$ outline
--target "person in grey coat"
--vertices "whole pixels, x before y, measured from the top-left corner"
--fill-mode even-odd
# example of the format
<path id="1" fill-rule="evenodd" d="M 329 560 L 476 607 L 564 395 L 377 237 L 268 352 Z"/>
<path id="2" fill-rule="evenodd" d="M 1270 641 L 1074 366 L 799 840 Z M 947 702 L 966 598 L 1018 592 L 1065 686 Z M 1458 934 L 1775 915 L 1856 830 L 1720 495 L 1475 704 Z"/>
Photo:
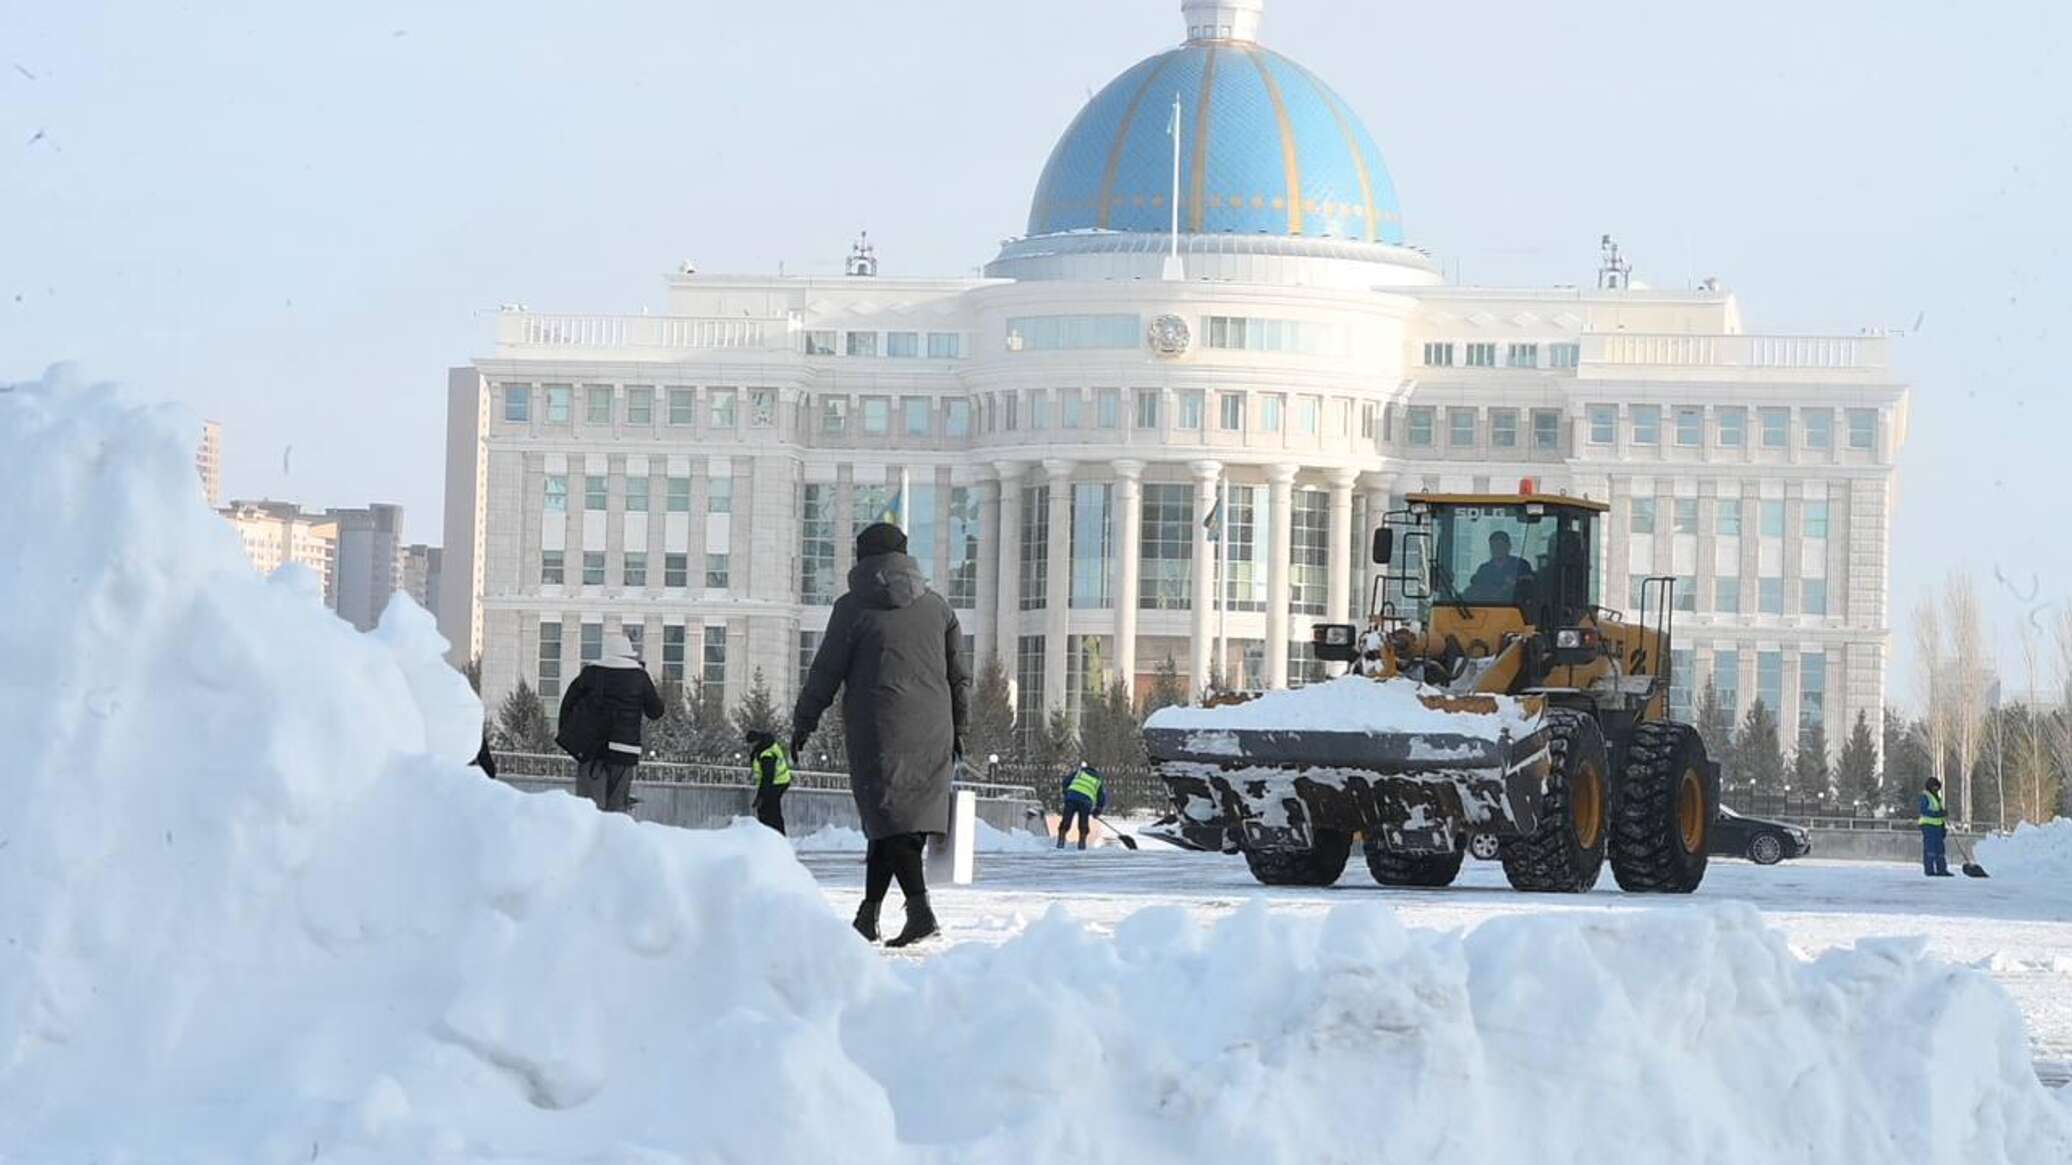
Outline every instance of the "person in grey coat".
<path id="1" fill-rule="evenodd" d="M 906 902 L 906 926 L 886 946 L 902 947 L 939 932 L 928 900 L 922 859 L 929 834 L 948 833 L 954 764 L 961 755 L 971 681 L 962 652 L 960 626 L 948 602 L 928 587 L 919 564 L 906 554 L 907 538 L 896 526 L 878 522 L 860 533 L 848 591 L 836 603 L 794 710 L 791 756 L 800 756 L 826 708 L 841 693 L 853 795 L 867 839 L 865 896 L 853 925 L 867 940 L 877 941 L 879 908 L 890 884 L 897 879 Z"/>
<path id="2" fill-rule="evenodd" d="M 557 743 L 577 761 L 576 793 L 592 801 L 602 811 L 631 813 L 630 784 L 642 754 L 642 719 L 658 720 L 665 714 L 662 699 L 630 640 L 622 633 L 613 635 L 599 663 L 585 665 L 561 698 Z"/>

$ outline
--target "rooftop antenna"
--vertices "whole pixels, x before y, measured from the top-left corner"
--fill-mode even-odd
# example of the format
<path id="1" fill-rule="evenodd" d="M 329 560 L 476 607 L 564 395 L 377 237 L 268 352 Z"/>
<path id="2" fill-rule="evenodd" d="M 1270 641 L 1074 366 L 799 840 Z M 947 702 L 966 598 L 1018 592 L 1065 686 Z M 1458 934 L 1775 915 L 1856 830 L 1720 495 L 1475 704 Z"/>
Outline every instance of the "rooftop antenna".
<path id="1" fill-rule="evenodd" d="M 1162 279 L 1169 281 L 1180 281 L 1184 279 L 1184 268 L 1179 251 L 1179 218 L 1181 167 L 1182 108 L 1180 94 L 1176 89 L 1167 132 L 1172 140 L 1172 162 L 1170 236 L 1170 249 L 1163 265 Z"/>
<path id="2" fill-rule="evenodd" d="M 1601 238 L 1601 263 L 1598 273 L 1598 290 L 1624 290 L 1630 288 L 1631 276 L 1631 263 L 1623 259 L 1618 245 L 1610 234 L 1603 234 Z"/>
<path id="3" fill-rule="evenodd" d="M 853 245 L 846 266 L 846 274 L 853 277 L 875 277 L 878 273 L 878 262 L 874 247 L 868 241 L 868 230 L 860 232 L 858 241 Z"/>

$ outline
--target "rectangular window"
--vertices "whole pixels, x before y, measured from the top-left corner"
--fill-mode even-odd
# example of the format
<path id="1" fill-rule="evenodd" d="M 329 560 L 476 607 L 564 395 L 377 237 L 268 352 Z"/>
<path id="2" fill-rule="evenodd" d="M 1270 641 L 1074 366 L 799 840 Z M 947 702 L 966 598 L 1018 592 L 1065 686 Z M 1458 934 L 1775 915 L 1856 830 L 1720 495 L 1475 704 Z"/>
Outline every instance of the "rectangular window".
<path id="1" fill-rule="evenodd" d="M 1322 616 L 1328 614 L 1328 590 L 1330 574 L 1329 492 L 1313 489 L 1296 489 L 1293 495 L 1290 537 L 1290 611 L 1297 615 Z"/>
<path id="2" fill-rule="evenodd" d="M 608 507 L 608 477 L 604 475 L 586 475 L 584 479 L 585 485 L 585 509 L 589 511 L 605 511 Z"/>
<path id="3" fill-rule="evenodd" d="M 1630 612 L 1639 612 L 1642 607 L 1645 594 L 1645 581 L 1648 576 L 1641 574 L 1628 574 L 1629 581 L 1627 605 Z"/>
<path id="4" fill-rule="evenodd" d="M 1039 431 L 1047 429 L 1050 424 L 1050 393 L 1046 390 L 1036 389 L 1028 391 L 1029 410 L 1029 425 L 1032 430 Z"/>
<path id="5" fill-rule="evenodd" d="M 802 630 L 798 634 L 793 687 L 794 691 L 802 689 L 823 637 L 823 632 Z"/>
<path id="6" fill-rule="evenodd" d="M 862 430 L 866 435 L 877 436 L 886 435 L 889 431 L 890 401 L 881 397 L 867 397 L 862 399 Z"/>
<path id="7" fill-rule="evenodd" d="M 1694 664 L 1694 650 L 1672 648 L 1670 673 L 1672 682 L 1670 694 L 1670 711 L 1672 718 L 1688 724 L 1692 719 L 1692 671 Z"/>
<path id="8" fill-rule="evenodd" d="M 546 419 L 549 424 L 565 424 L 571 421 L 572 386 L 566 385 L 546 385 L 545 389 L 546 401 Z"/>
<path id="9" fill-rule="evenodd" d="M 668 392 L 668 424 L 675 426 L 687 426 L 695 423 L 695 401 L 694 390 L 689 388 L 670 388 Z"/>
<path id="10" fill-rule="evenodd" d="M 1804 411 L 1803 418 L 1806 448 L 1814 450 L 1829 450 L 1833 443 L 1833 426 L 1834 416 L 1832 410 L 1817 409 Z"/>
<path id="11" fill-rule="evenodd" d="M 1071 486 L 1072 512 L 1070 538 L 1070 607 L 1078 609 L 1104 609 L 1112 606 L 1110 565 L 1112 561 L 1110 516 L 1112 487 L 1104 483 L 1075 483 Z"/>
<path id="12" fill-rule="evenodd" d="M 1788 448 L 1789 410 L 1780 408 L 1765 408 L 1758 410 L 1761 427 L 1762 444 L 1764 448 Z"/>
<path id="13" fill-rule="evenodd" d="M 1267 433 L 1278 433 L 1282 431 L 1283 415 L 1285 398 L 1277 394 L 1265 394 L 1262 399 L 1262 430 Z"/>
<path id="14" fill-rule="evenodd" d="M 1106 430 L 1112 430 L 1120 427 L 1120 390 L 1112 388 L 1096 389 L 1096 411 L 1097 427 Z"/>
<path id="15" fill-rule="evenodd" d="M 932 420 L 928 398 L 918 397 L 906 397 L 901 399 L 905 434 L 912 437 L 929 437 L 932 433 Z"/>
<path id="16" fill-rule="evenodd" d="M 1451 367 L 1455 361 L 1455 346 L 1451 343 L 1426 342 L 1424 346 L 1424 365 L 1430 367 Z"/>
<path id="17" fill-rule="evenodd" d="M 1204 393 L 1200 390 L 1186 390 L 1179 394 L 1180 416 L 1177 428 L 1189 431 L 1199 431 L 1204 425 Z"/>
<path id="18" fill-rule="evenodd" d="M 1714 610 L 1719 613 L 1728 614 L 1739 614 L 1741 610 L 1739 577 L 1721 577 L 1715 578 L 1715 593 Z"/>
<path id="19" fill-rule="evenodd" d="M 1636 445 L 1654 446 L 1660 443 L 1660 407 L 1653 405 L 1635 405 L 1630 407 L 1630 413 L 1632 420 L 1632 442 Z"/>
<path id="20" fill-rule="evenodd" d="M 804 354 L 811 356 L 836 356 L 837 333 L 833 330 L 811 330 L 804 333 Z"/>
<path id="21" fill-rule="evenodd" d="M 962 357 L 962 334 L 953 332 L 929 332 L 927 336 L 927 356 L 932 359 L 957 359 Z"/>
<path id="22" fill-rule="evenodd" d="M 1719 430 L 1719 446 L 1726 448 L 1739 448 L 1745 444 L 1746 410 L 1740 407 L 1721 407 L 1717 411 Z"/>
<path id="23" fill-rule="evenodd" d="M 706 589 L 724 590 L 730 586 L 730 555 L 725 553 L 706 553 L 705 558 L 705 584 Z"/>
<path id="24" fill-rule="evenodd" d="M 1782 682 L 1783 668 L 1781 651 L 1758 651 L 1757 656 L 1757 698 L 1774 714 L 1780 713 L 1782 706 Z"/>
<path id="25" fill-rule="evenodd" d="M 1518 412 L 1513 409 L 1493 409 L 1490 414 L 1491 432 L 1491 445 L 1496 448 L 1515 448 L 1518 444 Z"/>
<path id="26" fill-rule="evenodd" d="M 754 428 L 770 428 L 774 426 L 776 418 L 777 392 L 772 389 L 751 389 L 748 394 L 750 425 Z"/>
<path id="27" fill-rule="evenodd" d="M 1320 398 L 1305 396 L 1298 399 L 1297 408 L 1296 432 L 1300 435 L 1309 436 L 1317 436 L 1319 431 L 1321 406 Z"/>
<path id="28" fill-rule="evenodd" d="M 1549 366 L 1556 369 L 1574 369 L 1579 365 L 1580 345 L 1576 343 L 1554 343 L 1549 346 Z"/>
<path id="29" fill-rule="evenodd" d="M 848 422 L 849 398 L 837 396 L 824 396 L 821 400 L 821 410 L 822 432 L 829 434 L 840 434 L 846 431 Z"/>
<path id="30" fill-rule="evenodd" d="M 1743 522 L 1743 509 L 1742 500 L 1738 498 L 1722 498 L 1717 501 L 1715 514 L 1716 534 L 1723 537 L 1737 537 L 1741 535 Z"/>
<path id="31" fill-rule="evenodd" d="M 1781 500 L 1761 500 L 1759 504 L 1759 534 L 1764 537 L 1782 537 L 1784 533 L 1785 520 L 1785 506 Z"/>
<path id="32" fill-rule="evenodd" d="M 664 586 L 670 588 L 686 588 L 688 584 L 688 554 L 666 553 L 664 559 Z"/>
<path id="33" fill-rule="evenodd" d="M 609 386 L 588 386 L 585 391 L 586 397 L 586 423 L 596 425 L 609 425 L 613 420 L 613 389 Z"/>
<path id="34" fill-rule="evenodd" d="M 1698 533 L 1698 502 L 1696 498 L 1676 498 L 1673 503 L 1673 532 L 1677 534 L 1687 534 L 1694 535 Z"/>
<path id="35" fill-rule="evenodd" d="M 629 386 L 626 391 L 627 395 L 627 422 L 632 425 L 649 425 L 653 424 L 654 408 L 654 388 L 646 386 Z"/>
<path id="36" fill-rule="evenodd" d="M 1801 601 L 1802 615 L 1824 616 L 1828 614 L 1828 585 L 1826 579 L 1801 579 Z"/>
<path id="37" fill-rule="evenodd" d="M 878 355 L 878 333 L 851 331 L 845 335 L 845 353 L 851 357 L 874 357 Z"/>
<path id="38" fill-rule="evenodd" d="M 561 694 L 562 638 L 562 626 L 558 621 L 552 622 L 542 621 L 539 625 L 538 660 L 538 693 L 551 710 Z"/>
<path id="39" fill-rule="evenodd" d="M 1763 577 L 1758 579 L 1758 612 L 1767 615 L 1783 615 L 1783 579 L 1779 577 Z"/>
<path id="40" fill-rule="evenodd" d="M 944 407 L 945 436 L 956 439 L 968 438 L 972 429 L 971 421 L 972 411 L 969 399 L 958 397 L 946 401 Z"/>
<path id="41" fill-rule="evenodd" d="M 506 385 L 503 390 L 505 403 L 504 420 L 508 423 L 525 423 L 529 422 L 530 404 L 530 385 Z"/>
<path id="42" fill-rule="evenodd" d="M 1044 701 L 1043 684 L 1045 665 L 1045 636 L 1018 636 L 1016 643 L 1015 673 L 1017 677 L 1016 730 L 1018 744 L 1025 749 L 1032 746 L 1045 721 L 1047 706 Z"/>
<path id="43" fill-rule="evenodd" d="M 680 685 L 686 680 L 687 628 L 681 625 L 665 625 L 663 629 L 663 652 L 662 675 L 664 680 L 673 681 Z"/>
<path id="44" fill-rule="evenodd" d="M 1082 397 L 1080 389 L 1062 388 L 1057 391 L 1060 427 L 1066 429 L 1078 429 L 1082 427 L 1084 420 Z"/>
<path id="45" fill-rule="evenodd" d="M 836 590 L 836 536 L 834 502 L 835 487 L 830 484 L 807 484 L 802 487 L 801 503 L 800 602 L 805 605 L 824 606 L 834 602 Z"/>
<path id="46" fill-rule="evenodd" d="M 1270 527 L 1271 512 L 1265 487 L 1229 486 L 1226 490 L 1225 522 L 1229 539 L 1224 576 L 1225 602 L 1227 609 L 1238 611 L 1264 611 L 1266 607 L 1268 556 L 1272 533 Z"/>
<path id="47" fill-rule="evenodd" d="M 627 477 L 624 482 L 625 492 L 624 506 L 627 512 L 636 513 L 644 513 L 649 510 L 651 480 L 645 475 Z"/>
<path id="48" fill-rule="evenodd" d="M 565 475 L 556 474 L 544 476 L 544 510 L 548 512 L 565 512 L 567 508 L 568 481 Z"/>
<path id="49" fill-rule="evenodd" d="M 730 388 L 716 388 L 708 390 L 709 409 L 708 414 L 709 426 L 713 431 L 732 432 L 737 426 L 736 391 Z"/>
<path id="50" fill-rule="evenodd" d="M 542 585 L 561 586 L 565 580 L 565 552 L 560 550 L 542 551 L 540 579 Z"/>
<path id="51" fill-rule="evenodd" d="M 1160 424 L 1160 391 L 1155 389 L 1136 389 L 1134 396 L 1135 404 L 1134 425 L 1138 430 L 1156 431 Z"/>
<path id="52" fill-rule="evenodd" d="M 622 584 L 629 588 L 644 588 L 647 584 L 647 554 L 643 552 L 626 552 L 623 559 L 622 570 Z"/>
<path id="53" fill-rule="evenodd" d="M 1802 514 L 1803 536 L 1810 539 L 1825 539 L 1829 537 L 1829 503 L 1825 500 L 1808 500 L 1803 505 Z"/>
<path id="54" fill-rule="evenodd" d="M 1133 350 L 1144 343 L 1144 333 L 1138 316 L 1129 314 L 1107 315 L 1065 315 L 1010 318 L 1007 322 L 1007 346 L 1010 351 L 1040 351 L 1107 349 Z"/>
<path id="55" fill-rule="evenodd" d="M 1466 365 L 1470 367 L 1494 367 L 1496 363 L 1496 344 L 1479 342 L 1466 344 Z"/>
<path id="56" fill-rule="evenodd" d="M 1672 587 L 1672 598 L 1675 611 L 1683 612 L 1696 612 L 1696 587 L 1695 580 L 1684 578 L 1677 578 Z"/>
<path id="57" fill-rule="evenodd" d="M 1245 400 L 1243 395 L 1238 393 L 1223 393 L 1219 399 L 1221 430 L 1228 432 L 1243 432 L 1245 424 Z"/>
<path id="58" fill-rule="evenodd" d="M 1413 447 L 1431 447 L 1434 442 L 1434 420 L 1435 408 L 1428 406 L 1413 406 L 1407 409 L 1407 436 L 1408 444 Z"/>
<path id="59" fill-rule="evenodd" d="M 1816 730 L 1825 728 L 1825 687 L 1827 658 L 1825 652 L 1804 652 L 1800 658 L 1800 686 L 1797 729 L 1802 740 Z"/>
<path id="60" fill-rule="evenodd" d="M 885 333 L 885 355 L 890 358 L 918 358 L 920 351 L 920 337 L 918 333 L 896 331 Z"/>
<path id="61" fill-rule="evenodd" d="M 1021 610 L 1040 610 L 1046 606 L 1048 569 L 1049 519 L 1049 486 L 1039 486 L 1023 489 L 1021 503 L 1021 561 L 1019 606 Z"/>
<path id="62" fill-rule="evenodd" d="M 1554 451 L 1559 448 L 1560 413 L 1556 410 L 1532 410 L 1533 446 L 1536 450 Z"/>
<path id="63" fill-rule="evenodd" d="M 1617 417 L 1617 407 L 1612 405 L 1591 405 L 1586 408 L 1590 443 L 1594 445 L 1613 445 L 1616 441 Z"/>
<path id="64" fill-rule="evenodd" d="M 671 477 L 667 479 L 666 510 L 672 513 L 688 513 L 690 509 L 690 501 L 691 483 L 689 477 Z"/>
<path id="65" fill-rule="evenodd" d="M 1211 349 L 1228 349 L 1320 355 L 1341 355 L 1343 348 L 1340 329 L 1334 324 L 1308 321 L 1244 317 L 1208 316 L 1202 319 L 1204 347 Z"/>
<path id="66" fill-rule="evenodd" d="M 606 554 L 601 551 L 584 551 L 582 561 L 582 586 L 604 586 L 606 579 Z"/>
<path id="67" fill-rule="evenodd" d="M 1636 497 L 1631 500 L 1629 531 L 1635 534 L 1652 534 L 1655 530 L 1655 499 L 1651 497 Z"/>
<path id="68" fill-rule="evenodd" d="M 1853 450 L 1872 450 L 1875 445 L 1877 422 L 1877 412 L 1873 409 L 1848 409 L 1846 415 L 1848 430 L 1848 447 Z"/>
<path id="69" fill-rule="evenodd" d="M 1475 443 L 1476 418 L 1474 409 L 1469 408 L 1449 408 L 1448 412 L 1449 446 L 1457 448 L 1472 447 Z"/>
<path id="70" fill-rule="evenodd" d="M 1681 407 L 1675 411 L 1676 425 L 1676 444 L 1680 447 L 1696 448 L 1703 444 L 1704 417 L 1703 410 L 1699 408 Z"/>
<path id="71" fill-rule="evenodd" d="M 1738 651 L 1727 649 L 1716 652 L 1714 658 L 1713 685 L 1722 709 L 1732 718 L 1738 721 L 1739 709 L 1739 684 L 1740 672 Z"/>
<path id="72" fill-rule="evenodd" d="M 1192 547 L 1195 519 L 1192 487 L 1184 484 L 1145 483 L 1142 487 L 1140 534 L 1140 567 L 1138 600 L 1140 608 L 1154 610 L 1187 610 L 1191 607 Z"/>
<path id="73" fill-rule="evenodd" d="M 944 591 L 953 609 L 976 609 L 978 599 L 981 516 L 981 504 L 978 490 L 965 487 L 952 487 L 950 495 L 947 554 L 948 574 Z"/>
<path id="74" fill-rule="evenodd" d="M 1018 427 L 1019 396 L 1015 393 L 1010 392 L 1000 395 L 1002 418 L 1002 428 L 1006 431 L 1015 431 Z"/>
<path id="75" fill-rule="evenodd" d="M 703 631 L 701 685 L 723 690 L 727 677 L 728 647 L 728 635 L 725 627 L 707 625 Z"/>
<path id="76" fill-rule="evenodd" d="M 1515 368 L 1534 368 L 1538 367 L 1539 345 L 1532 343 L 1510 343 L 1507 350 L 1507 366 Z"/>
<path id="77" fill-rule="evenodd" d="M 734 494 L 734 479 L 730 476 L 709 478 L 706 512 L 710 514 L 731 514 Z"/>

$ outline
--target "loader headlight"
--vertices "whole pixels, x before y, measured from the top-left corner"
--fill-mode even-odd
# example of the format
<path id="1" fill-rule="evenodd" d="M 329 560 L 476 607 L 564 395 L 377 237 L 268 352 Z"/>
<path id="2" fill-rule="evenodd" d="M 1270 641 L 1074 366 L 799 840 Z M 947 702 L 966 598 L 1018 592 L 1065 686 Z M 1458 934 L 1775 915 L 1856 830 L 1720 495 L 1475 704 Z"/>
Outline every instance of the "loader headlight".
<path id="1" fill-rule="evenodd" d="M 1325 644 L 1333 646 L 1350 646 L 1354 640 L 1354 629 L 1349 625 L 1332 625 L 1323 629 L 1322 640 Z"/>
<path id="2" fill-rule="evenodd" d="M 1579 629 L 1564 629 L 1556 631 L 1556 647 L 1562 649 L 1579 649 L 1583 644 L 1582 633 Z"/>

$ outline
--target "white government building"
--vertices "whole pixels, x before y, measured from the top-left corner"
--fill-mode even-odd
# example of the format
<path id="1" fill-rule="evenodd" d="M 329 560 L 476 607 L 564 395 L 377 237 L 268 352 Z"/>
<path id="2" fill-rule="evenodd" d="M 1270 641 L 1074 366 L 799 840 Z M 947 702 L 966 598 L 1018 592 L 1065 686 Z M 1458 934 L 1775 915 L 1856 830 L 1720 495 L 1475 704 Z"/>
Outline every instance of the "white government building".
<path id="1" fill-rule="evenodd" d="M 1366 602 L 1368 530 L 1414 490 L 1512 491 L 1519 480 L 1612 503 L 1600 570 L 1608 605 L 1634 604 L 1632 581 L 1655 572 L 1682 576 L 1677 643 L 1684 704 L 1707 677 L 1739 708 L 1761 696 L 1789 729 L 1824 723 L 1835 746 L 1859 710 L 1880 726 L 1888 645 L 1890 507 L 1908 400 L 1881 336 L 1750 335 L 1728 290 L 1642 288 L 1609 245 L 1594 287 L 1513 289 L 1449 286 L 1431 256 L 1407 244 L 1391 175 L 1359 118 L 1322 80 L 1257 41 L 1262 0 L 1186 0 L 1186 42 L 1139 62 L 1092 98 L 1062 135 L 1037 182 L 1027 227 L 976 278 L 884 278 L 868 246 L 857 247 L 842 278 L 676 274 L 662 316 L 500 314 L 494 353 L 451 371 L 442 623 L 458 657 L 480 656 L 492 701 L 526 678 L 550 697 L 617 627 L 632 631 L 658 674 L 742 693 L 758 668 L 780 694 L 791 691 L 843 589 L 857 529 L 903 508 L 916 554 L 957 610 L 979 661 L 999 654 L 1026 715 L 1119 676 L 1144 686 L 1167 657 L 1199 688 L 1215 673 L 1239 687 L 1281 687 L 1321 675 L 1306 646 L 1312 623 L 1351 619 Z M 1218 547 L 1202 519 L 1227 494 L 1228 566 L 1217 603 Z"/>

